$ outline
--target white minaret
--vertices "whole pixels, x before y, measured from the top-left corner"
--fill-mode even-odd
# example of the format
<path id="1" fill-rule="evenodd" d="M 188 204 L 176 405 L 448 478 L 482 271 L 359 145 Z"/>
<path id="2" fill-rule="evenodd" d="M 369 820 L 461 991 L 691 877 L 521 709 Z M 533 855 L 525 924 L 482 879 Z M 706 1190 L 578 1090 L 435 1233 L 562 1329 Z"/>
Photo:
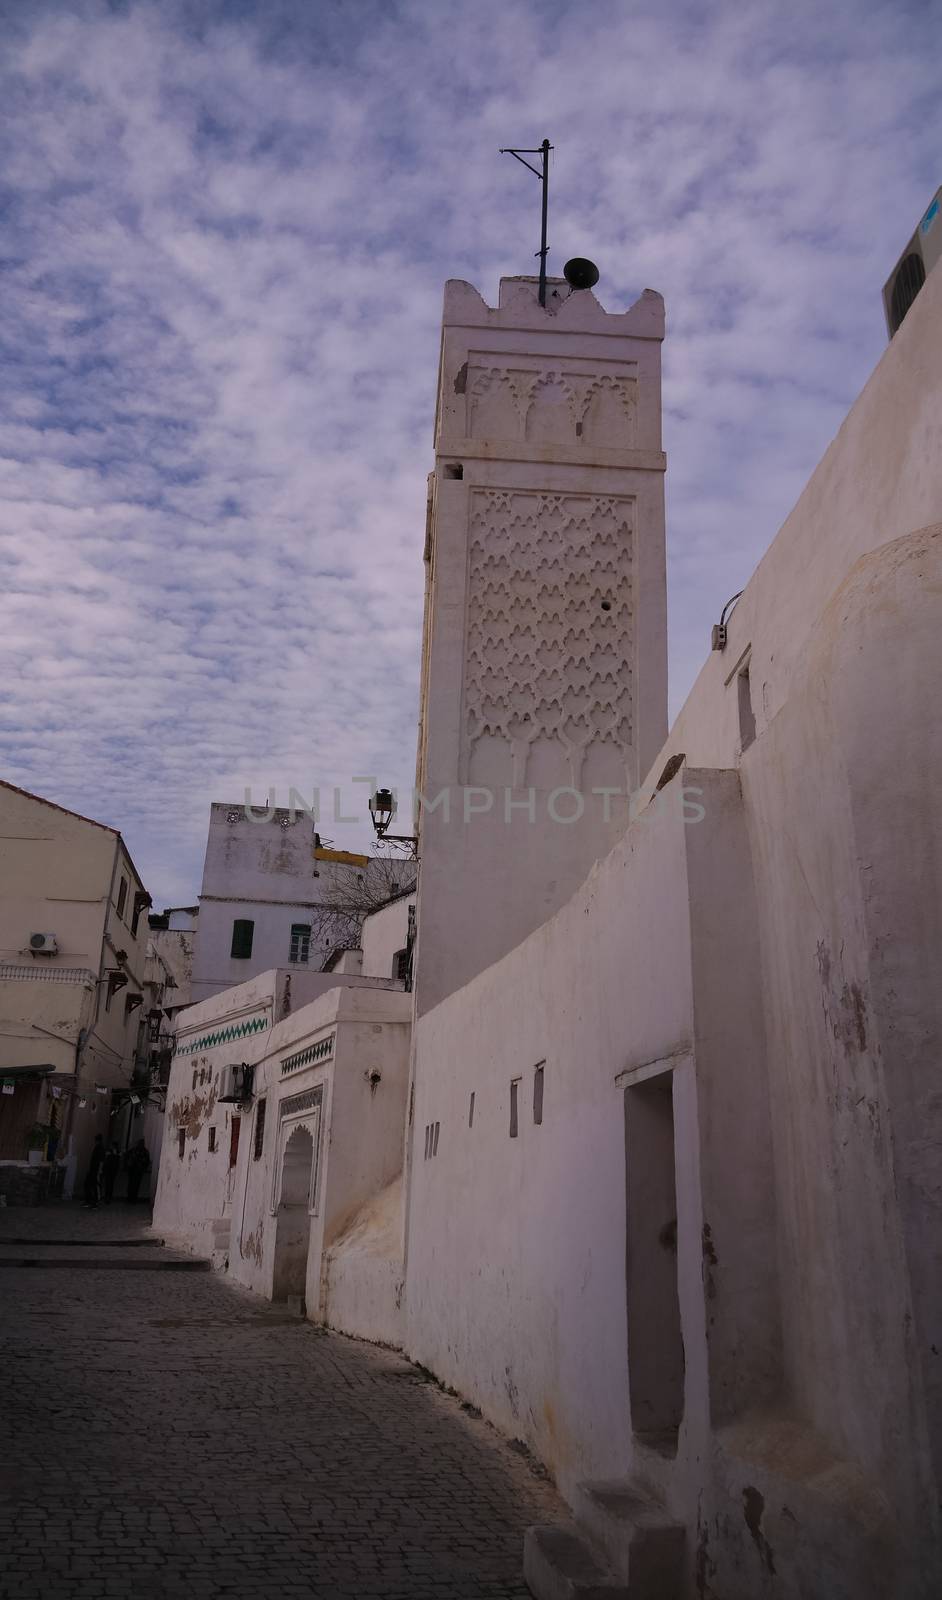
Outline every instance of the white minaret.
<path id="1" fill-rule="evenodd" d="M 436 431 L 436 466 L 430 480 L 425 631 L 419 737 L 420 869 L 416 1003 L 419 1015 L 506 953 L 563 903 L 627 825 L 628 795 L 642 780 L 666 736 L 666 616 L 660 356 L 664 316 L 662 297 L 649 290 L 624 314 L 606 314 L 592 293 L 550 278 L 545 309 L 539 305 L 537 278 L 502 279 L 496 311 L 467 282 L 449 281 L 445 290 Z"/>

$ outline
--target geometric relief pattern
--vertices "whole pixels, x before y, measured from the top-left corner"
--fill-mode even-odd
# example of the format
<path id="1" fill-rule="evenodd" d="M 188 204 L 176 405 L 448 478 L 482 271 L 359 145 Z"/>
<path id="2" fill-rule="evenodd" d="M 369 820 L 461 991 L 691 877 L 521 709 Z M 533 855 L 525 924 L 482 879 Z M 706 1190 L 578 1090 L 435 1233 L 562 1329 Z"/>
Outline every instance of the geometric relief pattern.
<path id="1" fill-rule="evenodd" d="M 575 362 L 560 361 L 551 369 L 505 365 L 471 366 L 468 383 L 466 430 L 468 437 L 572 446 L 577 457 L 580 447 L 631 448 L 635 443 L 638 384 L 633 368 L 619 373 L 577 370 Z"/>
<path id="2" fill-rule="evenodd" d="M 634 503 L 631 497 L 474 488 L 470 497 L 470 551 L 465 688 L 465 734 L 470 748 L 486 734 L 507 741 L 511 750 L 514 788 L 526 787 L 530 749 L 538 738 L 558 742 L 567 757 L 573 786 L 578 788 L 586 751 L 595 740 L 612 744 L 627 767 L 632 744 L 632 550 Z"/>
<path id="3" fill-rule="evenodd" d="M 323 1096 L 323 1090 L 322 1085 L 281 1100 L 279 1108 L 280 1119 L 293 1116 L 320 1106 Z"/>
<path id="4" fill-rule="evenodd" d="M 0 980 L 23 981 L 41 981 L 88 985 L 96 983 L 98 976 L 88 969 L 55 968 L 20 965 L 12 963 L 1 963 L 0 968 Z"/>

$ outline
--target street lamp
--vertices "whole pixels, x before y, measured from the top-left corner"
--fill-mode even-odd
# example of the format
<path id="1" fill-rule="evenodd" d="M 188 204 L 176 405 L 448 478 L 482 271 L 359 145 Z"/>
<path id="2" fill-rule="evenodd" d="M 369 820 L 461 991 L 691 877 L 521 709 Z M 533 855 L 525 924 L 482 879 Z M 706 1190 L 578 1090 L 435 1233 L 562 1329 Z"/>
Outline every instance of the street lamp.
<path id="1" fill-rule="evenodd" d="M 380 788 L 370 797 L 369 806 L 375 832 L 378 839 L 393 843 L 408 845 L 415 852 L 418 842 L 416 835 L 389 835 L 388 830 L 397 809 L 396 800 L 391 790 L 387 788 Z"/>
<path id="2" fill-rule="evenodd" d="M 395 799 L 391 791 L 387 788 L 380 788 L 370 797 L 369 806 L 373 822 L 374 829 L 378 838 L 382 839 L 386 834 L 397 808 Z"/>

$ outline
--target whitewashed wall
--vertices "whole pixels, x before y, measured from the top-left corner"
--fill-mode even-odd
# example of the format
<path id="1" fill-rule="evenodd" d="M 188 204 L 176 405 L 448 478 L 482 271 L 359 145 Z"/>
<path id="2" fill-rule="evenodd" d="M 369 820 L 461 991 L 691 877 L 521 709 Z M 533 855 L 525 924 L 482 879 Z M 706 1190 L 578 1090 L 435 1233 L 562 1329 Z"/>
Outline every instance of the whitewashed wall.
<path id="1" fill-rule="evenodd" d="M 283 999 L 283 975 L 271 970 L 212 999 L 190 1007 L 180 1014 L 167 1094 L 165 1120 L 153 1215 L 154 1228 L 200 1254 L 210 1255 L 221 1230 L 224 1237 L 230 1220 L 236 1172 L 230 1165 L 230 1146 L 233 1117 L 240 1118 L 240 1146 L 249 1133 L 248 1120 L 237 1105 L 219 1103 L 220 1081 L 226 1065 L 243 1062 L 256 1063 L 263 1056 Z M 215 1150 L 210 1150 L 210 1129 L 215 1132 Z M 184 1130 L 183 1155 L 178 1136 Z"/>
<path id="2" fill-rule="evenodd" d="M 295 1037 L 294 1029 L 311 1029 L 312 1002 L 324 999 L 332 1016 L 340 994 L 354 990 L 373 998 L 382 1012 L 387 988 L 378 980 L 284 967 L 267 972 L 186 1009 L 180 1015 L 167 1095 L 166 1116 L 154 1215 L 154 1224 L 198 1253 L 225 1253 L 224 1242 L 236 1201 L 243 1192 L 245 1146 L 254 1125 L 254 1111 L 219 1102 L 224 1067 L 245 1061 L 256 1066 L 260 1081 L 265 1081 L 261 1064 L 284 1037 Z M 230 1167 L 230 1141 L 233 1119 L 240 1118 L 238 1167 Z M 184 1154 L 179 1154 L 179 1131 L 185 1129 Z M 401 1117 L 398 1136 L 398 1163 L 401 1167 Z M 210 1129 L 215 1131 L 215 1149 L 210 1150 Z"/>
<path id="3" fill-rule="evenodd" d="M 327 1319 L 326 1282 L 322 1282 L 322 1251 L 347 1230 L 363 1206 L 397 1177 L 402 1166 L 402 1137 L 408 1077 L 411 1000 L 407 994 L 373 987 L 336 987 L 274 1028 L 256 1075 L 253 1127 L 260 1099 L 266 1098 L 264 1148 L 257 1158 L 252 1137 L 240 1149 L 228 1268 L 235 1281 L 270 1297 L 276 1285 L 277 1234 L 283 1114 L 301 1097 L 321 1096 L 309 1123 L 316 1138 L 316 1182 L 311 1201 L 310 1244 L 304 1294 L 309 1316 L 319 1321 Z M 293 1065 L 299 1055 L 322 1049 L 308 1064 Z"/>
<path id="4" fill-rule="evenodd" d="M 241 804 L 212 803 L 193 955 L 192 996 L 197 1003 L 270 968 L 289 966 L 292 924 L 314 924 L 309 966 L 318 968 L 334 941 L 323 909 L 338 885 L 348 886 L 366 869 L 314 859 L 316 825 L 311 816 L 298 810 L 293 816 L 283 807 L 268 816 L 261 810 L 249 821 Z M 233 924 L 237 918 L 255 922 L 251 957 L 241 958 L 231 956 Z"/>
<path id="5" fill-rule="evenodd" d="M 394 977 L 393 964 L 396 954 L 407 946 L 409 911 L 415 907 L 417 897 L 413 894 L 400 898 L 369 916 L 364 922 L 361 937 L 363 976 L 390 979 Z"/>
<path id="6" fill-rule="evenodd" d="M 565 907 L 509 954 L 417 1022 L 414 1119 L 408 1164 L 408 1350 L 538 1450 L 571 1494 L 578 1478 L 642 1472 L 686 1525 L 690 1591 L 781 1600 L 930 1600 L 942 1586 L 937 1501 L 942 1468 L 940 1255 L 942 1111 L 934 1067 L 942 1051 L 938 956 L 942 943 L 942 724 L 935 701 L 942 676 L 942 276 L 928 283 L 733 613 L 727 650 L 711 655 L 650 773 L 648 794 L 670 758 L 687 760 L 663 794 L 701 786 L 704 820 L 689 827 L 643 811 Z M 684 1420 L 675 1456 L 651 1451 L 632 1429 L 626 1305 L 626 1150 L 622 1098 L 646 1062 L 673 1063 L 680 1307 L 685 1351 Z M 533 1125 L 530 1099 L 534 1066 L 544 1059 L 544 1124 Z M 520 1076 L 520 1134 L 509 1139 L 509 1082 Z M 761 1541 L 742 1511 L 762 1504 Z M 426 1156 L 427 1128 L 438 1128 L 438 1153 Z"/>

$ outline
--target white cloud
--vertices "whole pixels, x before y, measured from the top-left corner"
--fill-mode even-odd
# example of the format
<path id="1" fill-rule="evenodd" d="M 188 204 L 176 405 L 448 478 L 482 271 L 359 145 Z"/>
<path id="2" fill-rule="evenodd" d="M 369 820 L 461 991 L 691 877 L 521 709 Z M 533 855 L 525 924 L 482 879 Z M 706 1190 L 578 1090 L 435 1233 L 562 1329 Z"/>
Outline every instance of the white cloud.
<path id="1" fill-rule="evenodd" d="M 121 827 L 158 899 L 190 900 L 197 885 L 208 801 L 267 786 L 330 784 L 370 770 L 408 784 L 413 766 L 424 526 L 442 279 L 467 276 L 493 301 L 499 273 L 528 270 L 536 236 L 537 184 L 496 152 L 499 144 L 554 139 L 550 263 L 584 252 L 601 262 L 603 304 L 622 310 L 646 284 L 665 293 L 670 324 L 665 356 L 673 702 L 682 698 L 706 650 L 710 624 L 765 548 L 883 347 L 879 286 L 938 179 L 937 28 L 930 7 L 869 4 L 559 4 L 260 4 L 258 8 L 151 4 L 13 7 L 3 68 L 8 137 L 2 172 L 5 373 L 0 434 L 0 570 L 5 594 L 0 652 L 0 735 L 8 778 Z"/>

